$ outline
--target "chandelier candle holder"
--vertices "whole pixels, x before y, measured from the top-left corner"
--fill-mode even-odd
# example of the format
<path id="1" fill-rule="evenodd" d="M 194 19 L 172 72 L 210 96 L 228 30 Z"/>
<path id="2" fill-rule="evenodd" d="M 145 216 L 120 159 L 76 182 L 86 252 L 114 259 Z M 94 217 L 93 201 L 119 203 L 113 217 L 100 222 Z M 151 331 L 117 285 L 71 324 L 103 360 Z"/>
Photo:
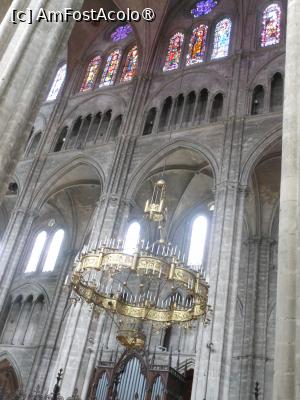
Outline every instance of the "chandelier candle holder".
<path id="1" fill-rule="evenodd" d="M 185 263 L 185 256 L 180 254 L 180 250 L 170 244 L 166 244 L 161 235 L 160 240 L 151 244 L 141 239 L 132 255 L 127 253 L 122 240 L 107 239 L 100 243 L 100 248 L 81 254 L 76 261 L 71 283 L 72 287 L 80 299 L 93 306 L 94 311 L 99 312 L 105 310 L 111 316 L 118 327 L 117 340 L 127 347 L 143 348 L 145 342 L 145 335 L 142 330 L 148 322 L 156 331 L 172 325 L 191 326 L 195 320 L 203 319 L 207 321 L 207 313 L 210 309 L 207 304 L 208 294 L 208 285 L 205 279 L 205 274 L 202 267 L 188 267 Z M 147 202 L 145 208 L 145 214 L 149 210 L 147 217 L 157 223 L 161 233 L 162 222 L 166 220 L 165 195 L 165 182 L 161 180 L 155 185 L 152 200 Z"/>

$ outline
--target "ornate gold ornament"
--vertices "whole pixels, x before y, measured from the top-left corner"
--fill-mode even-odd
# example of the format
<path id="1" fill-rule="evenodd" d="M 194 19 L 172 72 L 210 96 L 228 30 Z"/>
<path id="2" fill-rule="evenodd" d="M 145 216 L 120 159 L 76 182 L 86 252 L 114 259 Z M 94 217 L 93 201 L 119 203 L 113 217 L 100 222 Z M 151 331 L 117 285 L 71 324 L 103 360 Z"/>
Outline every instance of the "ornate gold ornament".
<path id="1" fill-rule="evenodd" d="M 103 242 L 98 249 L 82 254 L 76 262 L 71 282 L 72 287 L 80 299 L 91 305 L 96 312 L 107 311 L 113 318 L 119 329 L 117 336 L 118 341 L 126 347 L 143 348 L 145 341 L 145 335 L 142 330 L 144 323 L 151 323 L 156 330 L 176 324 L 187 327 L 197 320 L 202 319 L 206 322 L 209 309 L 207 304 L 208 296 L 208 285 L 205 280 L 204 273 L 201 267 L 197 270 L 187 267 L 177 248 L 165 243 L 162 234 L 167 212 L 165 205 L 166 182 L 161 179 L 155 184 L 152 199 L 146 202 L 145 214 L 148 219 L 159 224 L 160 240 L 150 245 L 141 240 L 133 254 L 127 254 L 122 242 L 110 239 Z"/>

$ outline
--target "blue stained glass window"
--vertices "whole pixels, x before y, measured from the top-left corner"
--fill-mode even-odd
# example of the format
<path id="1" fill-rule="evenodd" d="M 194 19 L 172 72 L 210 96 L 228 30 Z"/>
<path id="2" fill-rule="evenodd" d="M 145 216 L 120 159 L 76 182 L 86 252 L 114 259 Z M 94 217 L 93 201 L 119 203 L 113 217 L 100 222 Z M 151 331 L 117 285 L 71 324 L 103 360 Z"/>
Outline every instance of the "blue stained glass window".
<path id="1" fill-rule="evenodd" d="M 115 42 L 117 42 L 124 39 L 128 37 L 129 34 L 133 32 L 133 30 L 130 24 L 125 24 L 127 25 L 119 26 L 111 35 L 111 39 Z"/>
<path id="2" fill-rule="evenodd" d="M 108 57 L 106 63 L 101 80 L 99 87 L 105 86 L 109 86 L 113 84 L 116 76 L 121 56 L 121 54 L 120 50 L 114 50 Z"/>
<path id="3" fill-rule="evenodd" d="M 194 18 L 197 18 L 201 16 L 209 14 L 218 4 L 219 2 L 219 0 L 203 0 L 197 3 L 196 2 L 195 8 L 192 9 L 191 12 L 193 14 Z"/>
<path id="4" fill-rule="evenodd" d="M 220 58 L 225 57 L 228 55 L 230 43 L 232 25 L 232 21 L 228 18 L 225 18 L 222 20 L 216 25 L 214 39 L 212 57 L 212 59 L 216 59 Z"/>

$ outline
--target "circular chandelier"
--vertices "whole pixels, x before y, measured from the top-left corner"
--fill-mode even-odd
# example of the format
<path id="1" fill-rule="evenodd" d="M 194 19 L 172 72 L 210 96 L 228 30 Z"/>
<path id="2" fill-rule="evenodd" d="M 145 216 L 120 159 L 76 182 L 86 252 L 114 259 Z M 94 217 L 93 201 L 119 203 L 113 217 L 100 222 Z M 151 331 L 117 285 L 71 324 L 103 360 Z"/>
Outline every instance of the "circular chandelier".
<path id="1" fill-rule="evenodd" d="M 191 268 L 186 265 L 177 248 L 166 242 L 163 237 L 163 232 L 167 214 L 167 209 L 165 205 L 166 184 L 161 178 L 154 186 L 152 198 L 146 202 L 144 213 L 145 217 L 157 225 L 160 233 L 160 239 L 151 244 L 141 240 L 130 255 L 121 240 L 107 239 L 100 243 L 99 248 L 82 254 L 75 262 L 75 267 L 71 282 L 72 287 L 80 299 L 91 305 L 96 312 L 106 311 L 113 319 L 118 327 L 117 340 L 126 347 L 143 348 L 145 344 L 144 323 L 151 323 L 156 330 L 174 325 L 189 327 L 194 321 L 202 319 L 207 322 L 207 313 L 210 309 L 207 303 L 208 297 L 208 288 L 202 268 Z"/>

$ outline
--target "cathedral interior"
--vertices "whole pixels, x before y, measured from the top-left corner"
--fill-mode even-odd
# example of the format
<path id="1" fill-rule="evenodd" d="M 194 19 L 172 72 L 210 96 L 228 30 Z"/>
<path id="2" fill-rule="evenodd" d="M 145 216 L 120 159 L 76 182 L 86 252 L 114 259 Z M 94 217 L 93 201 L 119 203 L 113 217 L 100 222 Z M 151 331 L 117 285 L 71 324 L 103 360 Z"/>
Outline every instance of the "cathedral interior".
<path id="1" fill-rule="evenodd" d="M 0 2 L 0 62 L 10 59 L 5 73 L 9 76 L 0 101 L 1 135 L 6 137 L 0 159 L 2 200 L 0 208 L 0 285 L 0 399 L 42 399 L 53 392 L 60 369 L 59 388 L 61 398 L 88 400 L 190 400 L 291 400 L 300 398 L 289 396 L 288 386 L 282 385 L 287 395 L 274 396 L 275 341 L 278 283 L 278 252 L 284 89 L 286 70 L 287 0 L 142 0 L 57 0 L 39 1 L 16 0 Z M 207 285 L 210 310 L 204 318 L 195 318 L 190 325 L 168 323 L 156 329 L 152 322 L 143 328 L 143 347 L 125 346 L 117 340 L 119 315 L 111 317 L 109 310 L 96 312 L 91 302 L 83 301 L 73 287 L 74 262 L 89 252 L 93 255 L 101 245 L 124 239 L 129 256 L 140 242 L 158 243 L 161 226 L 157 229 L 145 215 L 145 204 L 163 180 L 166 216 L 163 225 L 166 243 L 171 243 L 189 271 L 198 266 Z M 12 8 L 40 7 L 42 3 L 49 9 L 68 7 L 86 10 L 103 8 L 116 11 L 152 7 L 156 15 L 153 21 L 92 21 L 9 25 L 7 16 Z M 188 291 L 173 285 L 171 295 L 161 294 L 161 303 L 176 311 L 194 302 Z M 135 302 L 136 298 L 128 288 L 121 301 Z"/>

